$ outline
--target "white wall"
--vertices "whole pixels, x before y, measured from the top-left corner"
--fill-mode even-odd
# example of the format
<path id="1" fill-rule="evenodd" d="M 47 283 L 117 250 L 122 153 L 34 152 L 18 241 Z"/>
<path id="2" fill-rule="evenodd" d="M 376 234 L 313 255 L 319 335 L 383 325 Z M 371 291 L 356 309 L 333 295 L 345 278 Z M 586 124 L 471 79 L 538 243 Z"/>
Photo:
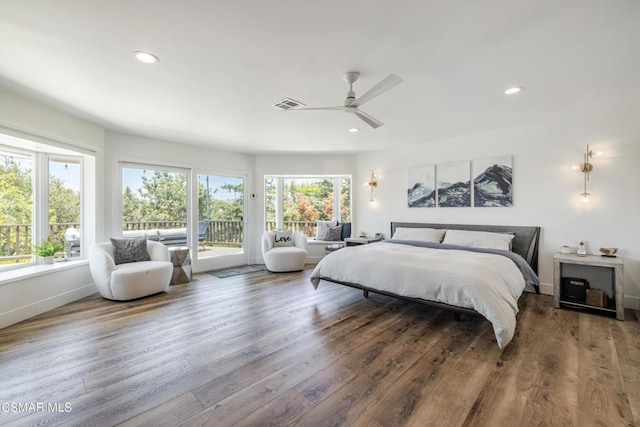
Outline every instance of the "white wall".
<path id="1" fill-rule="evenodd" d="M 258 219 L 251 229 L 251 234 L 254 238 L 251 262 L 256 263 L 263 263 L 261 249 L 261 243 L 260 239 L 264 230 L 264 176 L 269 175 L 294 175 L 298 176 L 311 175 L 349 175 L 356 178 L 356 155 L 256 155 L 255 165 L 256 189 L 256 197 L 251 207 L 256 207 Z M 358 190 L 358 181 L 353 181 L 352 187 L 355 194 Z M 308 258 L 308 262 L 317 262 L 319 257 L 315 256 Z M 355 221 L 355 203 L 352 210 L 352 216 Z"/>
<path id="2" fill-rule="evenodd" d="M 640 107 L 572 119 L 411 145 L 358 155 L 358 182 L 366 182 L 372 169 L 379 175 L 374 204 L 368 203 L 368 192 L 359 192 L 356 201 L 356 230 L 365 230 L 370 233 L 382 232 L 389 236 L 391 221 L 524 225 L 541 226 L 540 277 L 548 292 L 553 281 L 553 255 L 563 245 L 576 246 L 579 240 L 587 241 L 589 251 L 597 254 L 600 247 L 619 247 L 619 255 L 625 260 L 625 306 L 640 309 L 640 187 Z M 406 200 L 408 184 L 407 167 L 414 165 L 478 159 L 506 155 L 513 155 L 513 170 L 514 206 L 507 208 L 408 208 Z M 592 201 L 586 206 L 578 200 L 578 194 L 582 192 L 583 176 L 580 172 L 571 170 L 571 166 L 580 163 L 588 143 L 594 150 L 605 151 L 604 157 L 591 159 L 594 166 L 589 185 Z"/>
<path id="3" fill-rule="evenodd" d="M 0 88 L 0 132 L 16 136 L 31 136 L 36 140 L 65 148 L 78 149 L 87 152 L 95 152 L 95 167 L 98 173 L 98 178 L 102 176 L 102 151 L 104 144 L 104 129 L 76 118 L 39 102 Z M 0 273 L 0 328 L 36 315 L 79 298 L 92 294 L 96 291 L 91 279 L 87 263 L 78 265 L 50 267 L 46 274 L 35 273 L 19 280 L 8 280 Z M 98 214 L 85 222 L 98 230 L 103 221 L 100 215 L 102 208 L 102 201 L 99 197 L 94 199 L 89 198 L 83 201 L 89 210 Z M 102 179 L 83 183 L 90 186 L 92 194 L 102 194 Z M 37 266 L 32 269 L 37 270 L 45 266 Z"/>

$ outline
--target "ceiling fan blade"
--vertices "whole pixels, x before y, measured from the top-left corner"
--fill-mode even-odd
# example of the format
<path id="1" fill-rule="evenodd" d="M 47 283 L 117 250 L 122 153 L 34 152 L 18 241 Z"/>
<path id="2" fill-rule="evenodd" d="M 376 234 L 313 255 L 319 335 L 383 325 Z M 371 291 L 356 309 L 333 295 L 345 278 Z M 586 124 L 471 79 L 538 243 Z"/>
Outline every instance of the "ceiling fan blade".
<path id="1" fill-rule="evenodd" d="M 404 81 L 402 78 L 394 74 L 390 74 L 374 86 L 357 99 L 349 105 L 356 107 L 361 105 L 380 95 Z"/>
<path id="2" fill-rule="evenodd" d="M 291 111 L 310 110 L 344 110 L 345 106 L 332 106 L 330 107 L 311 107 L 293 108 L 287 111 Z"/>
<path id="3" fill-rule="evenodd" d="M 384 125 L 382 122 L 370 115 L 362 111 L 355 109 L 350 111 L 373 128 L 377 128 Z"/>

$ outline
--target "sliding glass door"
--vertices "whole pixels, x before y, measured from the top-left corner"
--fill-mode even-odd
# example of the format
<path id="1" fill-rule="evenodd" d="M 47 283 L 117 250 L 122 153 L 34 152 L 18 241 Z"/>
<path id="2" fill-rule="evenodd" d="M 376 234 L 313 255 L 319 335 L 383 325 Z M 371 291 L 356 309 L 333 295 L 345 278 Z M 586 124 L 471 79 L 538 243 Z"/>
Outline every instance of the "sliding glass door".
<path id="1" fill-rule="evenodd" d="M 245 236 L 245 177 L 239 176 L 231 176 L 203 173 L 198 173 L 197 178 L 198 187 L 197 202 L 197 217 L 198 221 L 197 230 L 197 250 L 194 254 L 195 269 L 199 271 L 219 268 L 246 263 L 248 259 L 244 248 Z"/>

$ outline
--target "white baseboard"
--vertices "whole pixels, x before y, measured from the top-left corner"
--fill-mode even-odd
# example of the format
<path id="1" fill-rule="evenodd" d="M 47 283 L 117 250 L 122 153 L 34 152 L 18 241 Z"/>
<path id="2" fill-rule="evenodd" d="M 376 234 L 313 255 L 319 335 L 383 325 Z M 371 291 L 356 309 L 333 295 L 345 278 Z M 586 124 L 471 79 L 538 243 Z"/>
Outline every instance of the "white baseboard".
<path id="1" fill-rule="evenodd" d="M 626 296 L 624 297 L 624 301 L 623 303 L 625 308 L 629 308 L 635 310 L 640 310 L 640 297 Z"/>
<path id="2" fill-rule="evenodd" d="M 39 301 L 37 301 L 0 314 L 0 329 L 43 313 L 66 304 L 93 294 L 97 292 L 96 286 L 92 283 Z"/>
<path id="3" fill-rule="evenodd" d="M 544 283 L 540 283 L 539 288 L 541 294 L 554 296 L 554 285 L 552 284 Z"/>

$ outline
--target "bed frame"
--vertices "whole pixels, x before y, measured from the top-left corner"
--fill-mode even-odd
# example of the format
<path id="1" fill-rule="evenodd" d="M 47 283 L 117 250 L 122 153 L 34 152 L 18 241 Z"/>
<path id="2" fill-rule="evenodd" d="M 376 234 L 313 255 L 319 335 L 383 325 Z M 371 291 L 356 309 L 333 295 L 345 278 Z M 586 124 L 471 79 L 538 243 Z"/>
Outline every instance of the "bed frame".
<path id="1" fill-rule="evenodd" d="M 512 251 L 522 256 L 537 274 L 538 272 L 538 252 L 540 231 L 540 227 L 534 226 L 510 226 L 488 225 L 454 224 L 422 223 L 398 222 L 391 222 L 391 237 L 397 228 L 430 228 L 463 230 L 505 233 L 514 233 L 514 238 L 512 241 Z M 359 289 L 363 290 L 364 297 L 368 297 L 369 292 L 388 296 L 414 302 L 421 304 L 446 310 L 453 312 L 454 320 L 460 320 L 460 314 L 464 314 L 477 317 L 483 317 L 479 313 L 474 310 L 438 302 L 402 296 L 392 293 L 370 288 L 363 285 L 352 283 L 323 279 L 324 280 Z M 536 286 L 535 291 L 539 294 L 539 290 Z"/>

